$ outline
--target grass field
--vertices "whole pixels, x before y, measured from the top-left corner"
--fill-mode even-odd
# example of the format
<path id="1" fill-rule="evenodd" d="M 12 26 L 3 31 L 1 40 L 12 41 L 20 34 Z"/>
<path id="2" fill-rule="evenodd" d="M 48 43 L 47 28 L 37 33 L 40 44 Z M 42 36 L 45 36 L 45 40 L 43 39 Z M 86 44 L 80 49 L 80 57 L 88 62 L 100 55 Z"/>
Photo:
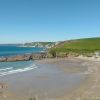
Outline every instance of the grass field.
<path id="1" fill-rule="evenodd" d="M 55 53 L 59 53 L 57 54 L 62 53 L 67 53 L 65 54 L 71 53 L 84 54 L 88 54 L 93 53 L 97 51 L 100 51 L 100 37 L 96 38 L 91 38 L 79 39 L 66 41 L 62 42 L 53 48 L 52 47 L 49 51 L 50 54 L 55 55 Z"/>

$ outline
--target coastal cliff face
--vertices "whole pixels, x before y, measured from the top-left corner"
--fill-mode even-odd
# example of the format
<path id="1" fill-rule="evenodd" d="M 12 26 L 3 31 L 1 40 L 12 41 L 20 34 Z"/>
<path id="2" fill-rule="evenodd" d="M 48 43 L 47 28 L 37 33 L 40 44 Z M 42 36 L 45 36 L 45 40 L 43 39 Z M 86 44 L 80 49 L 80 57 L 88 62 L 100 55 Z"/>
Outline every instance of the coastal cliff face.
<path id="1" fill-rule="evenodd" d="M 27 55 L 29 54 L 23 55 L 19 55 L 12 57 L 2 57 L 0 58 L 0 62 L 9 62 L 20 61 L 24 61 L 33 60 L 37 60 L 41 59 L 46 58 L 46 54 L 44 53 L 40 53 L 38 54 L 31 54 Z"/>
<path id="2" fill-rule="evenodd" d="M 22 46 L 31 47 L 42 47 L 49 48 L 54 47 L 56 43 L 54 42 L 32 42 L 30 43 L 26 43 Z"/>

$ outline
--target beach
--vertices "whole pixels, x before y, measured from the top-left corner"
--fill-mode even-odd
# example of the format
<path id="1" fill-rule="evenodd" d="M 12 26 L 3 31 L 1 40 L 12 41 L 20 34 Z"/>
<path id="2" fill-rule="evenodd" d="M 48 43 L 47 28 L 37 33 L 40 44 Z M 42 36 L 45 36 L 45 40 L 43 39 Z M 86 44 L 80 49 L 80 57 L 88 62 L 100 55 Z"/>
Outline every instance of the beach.
<path id="1" fill-rule="evenodd" d="M 33 98 L 32 100 L 36 99 L 39 100 L 82 100 L 87 99 L 91 100 L 97 98 L 99 98 L 100 89 L 100 77 L 99 79 L 100 73 L 100 67 L 99 69 L 100 62 L 81 58 L 54 58 L 52 59 L 46 59 L 34 61 L 34 63 L 37 67 L 36 69 L 24 72 L 18 73 L 13 74 L 0 77 L 0 81 L 2 84 L 6 84 L 7 87 L 4 87 L 4 89 L 1 89 L 0 96 L 1 99 L 0 100 L 28 100 L 32 98 Z"/>

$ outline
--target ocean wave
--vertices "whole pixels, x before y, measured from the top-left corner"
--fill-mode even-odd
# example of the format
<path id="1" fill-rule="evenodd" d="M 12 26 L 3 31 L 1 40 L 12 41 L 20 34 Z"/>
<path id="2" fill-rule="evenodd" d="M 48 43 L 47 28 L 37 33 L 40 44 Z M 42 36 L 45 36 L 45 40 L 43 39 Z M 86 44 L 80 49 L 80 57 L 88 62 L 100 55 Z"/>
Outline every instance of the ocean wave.
<path id="1" fill-rule="evenodd" d="M 3 71 L 2 73 L 1 71 L 0 76 L 3 76 L 16 73 L 28 71 L 34 69 L 36 69 L 38 67 L 34 64 L 29 67 L 24 68 L 20 69 L 13 69 L 13 67 L 8 68 L 4 69 L 0 69 L 1 70 Z M 9 69 L 9 70 L 8 71 L 8 69 Z M 5 70 L 6 71 L 4 71 L 4 70 Z"/>
<path id="2" fill-rule="evenodd" d="M 0 71 L 4 71 L 13 69 L 13 67 L 7 67 L 9 68 L 1 69 L 0 70 Z"/>

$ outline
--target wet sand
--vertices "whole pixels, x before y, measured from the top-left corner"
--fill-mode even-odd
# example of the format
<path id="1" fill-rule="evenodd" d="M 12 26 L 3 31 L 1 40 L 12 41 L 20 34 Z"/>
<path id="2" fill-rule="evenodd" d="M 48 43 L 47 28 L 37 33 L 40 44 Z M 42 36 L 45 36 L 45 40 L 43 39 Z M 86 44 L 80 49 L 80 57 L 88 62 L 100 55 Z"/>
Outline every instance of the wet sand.
<path id="1" fill-rule="evenodd" d="M 38 67 L 37 69 L 25 72 L 13 74 L 11 75 L 0 77 L 0 81 L 7 84 L 8 86 L 8 88 L 4 90 L 1 90 L 4 92 L 2 92 L 0 97 L 4 99 L 0 99 L 2 100 L 29 100 L 29 98 L 33 98 L 36 97 L 37 99 L 38 100 L 52 100 L 50 99 L 59 100 L 73 100 L 73 99 L 77 100 L 77 98 L 80 98 L 79 100 L 81 100 L 81 98 L 85 98 L 85 97 L 88 98 L 88 96 L 87 96 L 90 90 L 89 89 L 94 86 L 94 84 L 96 85 L 94 81 L 96 79 L 97 82 L 97 69 L 96 69 L 99 63 L 95 62 L 88 61 L 81 59 L 71 58 L 67 59 L 61 58 L 63 59 L 58 58 L 60 59 L 46 59 L 38 61 L 34 61 L 34 62 Z M 94 66 L 95 63 L 96 68 Z M 90 93 L 89 95 L 91 95 Z"/>

